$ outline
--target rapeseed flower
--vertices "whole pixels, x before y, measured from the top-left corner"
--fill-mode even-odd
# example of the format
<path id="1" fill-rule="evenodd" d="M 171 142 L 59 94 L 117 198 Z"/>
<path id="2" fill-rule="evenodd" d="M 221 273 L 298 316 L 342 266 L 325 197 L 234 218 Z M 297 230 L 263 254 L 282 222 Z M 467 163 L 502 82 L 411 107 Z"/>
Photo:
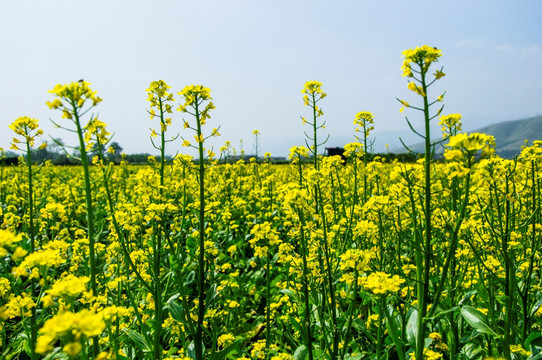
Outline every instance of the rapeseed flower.
<path id="1" fill-rule="evenodd" d="M 31 310 L 36 306 L 36 304 L 30 295 L 26 293 L 22 293 L 21 295 L 16 296 L 12 294 L 9 296 L 8 301 L 5 305 L 0 307 L 0 319 L 6 320 L 21 317 L 29 317 L 33 314 Z"/>
<path id="2" fill-rule="evenodd" d="M 376 295 L 383 296 L 390 293 L 396 292 L 400 290 L 400 285 L 406 281 L 397 275 L 390 276 L 392 275 L 382 272 L 373 272 L 369 276 L 360 278 L 360 282 L 363 287 L 367 290 Z"/>
<path id="3" fill-rule="evenodd" d="M 419 65 L 424 67 L 426 71 L 433 62 L 437 62 L 442 55 L 442 51 L 436 48 L 426 45 L 422 45 L 424 46 L 413 48 L 415 49 L 409 49 L 402 52 L 404 58 L 403 67 L 403 76 L 411 77 L 413 76 L 412 72 L 411 63 L 415 63 Z M 438 73 L 440 78 L 445 75 Z"/>
<path id="4" fill-rule="evenodd" d="M 90 83 L 85 81 L 78 82 L 74 82 L 64 85 L 58 84 L 53 88 L 54 89 L 47 91 L 57 97 L 52 102 L 48 101 L 46 103 L 50 109 L 59 109 L 63 111 L 63 118 L 72 119 L 74 110 L 75 109 L 82 109 L 86 102 L 90 100 L 93 107 L 103 100 L 97 96 L 97 92 L 90 89 Z"/>
<path id="5" fill-rule="evenodd" d="M 62 299 L 68 303 L 76 299 L 80 295 L 87 290 L 87 285 L 89 281 L 89 277 L 78 277 L 72 274 L 70 274 L 55 282 L 50 289 L 45 292 L 50 296 Z"/>
<path id="6" fill-rule="evenodd" d="M 10 248 L 20 241 L 22 241 L 22 237 L 20 234 L 16 235 L 8 231 L 1 229 L 0 230 L 0 248 Z"/>
<path id="7" fill-rule="evenodd" d="M 13 130 L 15 134 L 23 138 L 23 143 L 28 145 L 29 147 L 33 147 L 35 142 L 36 137 L 43 134 L 43 130 L 39 129 L 38 120 L 25 116 L 16 119 L 13 123 L 9 125 L 9 128 Z M 22 142 L 18 138 L 14 137 L 11 144 L 11 149 L 16 150 L 28 151 L 27 147 L 22 149 L 17 145 Z M 39 148 L 43 149 L 48 145 L 45 141 Z"/>
<path id="8" fill-rule="evenodd" d="M 95 313 L 89 310 L 83 310 L 77 313 L 69 311 L 57 314 L 45 322 L 43 326 L 39 331 L 39 336 L 36 345 L 36 353 L 45 354 L 53 350 L 53 346 L 58 339 L 71 339 L 80 342 L 87 338 L 91 338 L 100 335 L 106 327 L 101 315 Z M 69 351 L 79 348 L 73 344 Z"/>

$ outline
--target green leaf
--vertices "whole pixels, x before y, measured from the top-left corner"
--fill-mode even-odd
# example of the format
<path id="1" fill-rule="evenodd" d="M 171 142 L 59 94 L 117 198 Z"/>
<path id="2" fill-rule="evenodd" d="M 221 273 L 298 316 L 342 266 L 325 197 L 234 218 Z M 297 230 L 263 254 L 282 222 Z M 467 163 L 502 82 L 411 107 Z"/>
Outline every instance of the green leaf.
<path id="1" fill-rule="evenodd" d="M 185 277 L 184 282 L 184 286 L 188 286 L 192 284 L 195 280 L 195 273 L 196 272 L 192 271 Z"/>
<path id="2" fill-rule="evenodd" d="M 137 332 L 133 330 L 128 330 L 127 334 L 134 342 L 137 348 L 144 352 L 151 352 L 152 350 L 150 346 L 142 335 Z"/>
<path id="3" fill-rule="evenodd" d="M 494 336 L 498 335 L 490 328 L 489 323 L 487 316 L 475 308 L 471 306 L 466 305 L 461 308 L 461 314 L 467 323 L 473 327 L 473 328 L 479 332 Z"/>
<path id="4" fill-rule="evenodd" d="M 468 343 L 470 344 L 466 344 L 461 350 L 460 353 L 465 355 L 467 359 L 481 359 L 483 354 L 483 350 L 479 344 L 472 343 Z"/>
<path id="5" fill-rule="evenodd" d="M 437 319 L 442 316 L 455 311 L 459 309 L 457 306 L 455 306 L 448 309 L 440 311 L 434 314 L 433 317 L 427 317 L 426 320 L 432 320 Z"/>
<path id="6" fill-rule="evenodd" d="M 542 305 L 542 299 L 540 300 L 538 300 L 533 306 L 531 310 L 531 314 L 530 315 L 531 317 L 535 315 L 535 314 Z"/>
<path id="7" fill-rule="evenodd" d="M 510 301 L 510 297 L 509 296 L 501 295 L 497 295 L 495 298 L 499 303 L 506 306 Z"/>
<path id="8" fill-rule="evenodd" d="M 477 294 L 477 292 L 476 290 L 472 290 L 464 295 L 464 296 L 460 301 L 458 305 L 461 306 L 471 298 L 475 295 Z"/>
<path id="9" fill-rule="evenodd" d="M 411 313 L 406 326 L 407 326 L 406 332 L 407 338 L 408 343 L 410 344 L 411 348 L 415 349 L 416 347 L 416 340 L 418 332 L 418 324 L 417 322 L 418 312 L 415 308 Z"/>
<path id="10" fill-rule="evenodd" d="M 542 333 L 540 332 L 534 332 L 530 334 L 529 335 L 525 341 L 524 346 L 525 349 L 530 349 L 532 345 L 533 346 L 542 347 Z"/>
<path id="11" fill-rule="evenodd" d="M 175 300 L 171 301 L 168 301 L 168 307 L 172 318 L 177 321 L 184 324 L 185 319 L 183 315 L 184 313 L 182 306 L 178 304 Z"/>
<path id="12" fill-rule="evenodd" d="M 308 354 L 308 352 L 305 345 L 300 345 L 295 351 L 293 355 L 294 359 L 297 360 L 304 360 L 307 358 Z"/>
<path id="13" fill-rule="evenodd" d="M 235 350 L 239 351 L 239 346 L 242 340 L 240 339 L 225 347 L 223 350 L 216 352 L 211 356 L 210 355 L 210 360 L 221 360 L 225 359 L 227 355 L 231 352 Z"/>
<path id="14" fill-rule="evenodd" d="M 282 293 L 287 295 L 292 299 L 296 301 L 298 304 L 300 301 L 300 299 L 299 299 L 294 291 L 290 289 L 282 289 L 278 291 L 280 292 L 278 293 Z"/>
<path id="15" fill-rule="evenodd" d="M 362 354 L 358 354 L 360 355 L 348 355 L 343 359 L 346 360 L 360 360 L 362 358 Z"/>
<path id="16" fill-rule="evenodd" d="M 214 284 L 207 290 L 206 295 L 205 305 L 208 306 L 210 305 L 215 298 L 217 294 L 216 288 L 217 290 L 217 286 L 218 285 Z"/>

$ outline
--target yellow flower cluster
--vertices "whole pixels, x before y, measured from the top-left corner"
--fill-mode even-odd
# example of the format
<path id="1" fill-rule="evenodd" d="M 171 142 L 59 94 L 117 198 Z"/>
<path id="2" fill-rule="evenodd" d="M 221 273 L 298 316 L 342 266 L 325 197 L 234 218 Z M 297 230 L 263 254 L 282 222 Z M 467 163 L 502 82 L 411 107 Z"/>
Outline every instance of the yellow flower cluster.
<path id="1" fill-rule="evenodd" d="M 532 146 L 529 146 L 523 147 L 519 157 L 519 159 L 523 161 L 527 161 L 542 162 L 542 141 L 540 140 L 534 140 Z"/>
<path id="2" fill-rule="evenodd" d="M 147 100 L 150 102 L 150 110 L 149 112 L 151 121 L 156 116 L 160 117 L 161 132 L 165 132 L 167 130 L 167 126 L 171 125 L 172 118 L 168 117 L 164 118 L 164 114 L 172 114 L 173 105 L 167 102 L 174 102 L 173 94 L 167 91 L 171 88 L 164 80 L 158 80 L 156 81 L 152 81 L 148 89 L 146 89 L 148 96 Z M 152 128 L 151 137 L 156 137 L 158 133 Z M 159 114 L 156 113 L 157 110 Z"/>
<path id="3" fill-rule="evenodd" d="M 95 313 L 89 310 L 83 310 L 75 314 L 69 311 L 57 314 L 45 322 L 43 326 L 39 331 L 39 336 L 36 345 L 36 352 L 40 354 L 46 354 L 52 350 L 54 345 L 57 340 L 62 339 L 71 340 L 70 344 L 75 342 L 79 343 L 85 339 L 100 335 L 105 328 L 105 324 L 101 315 Z M 73 349 L 81 349 L 81 347 L 73 344 Z M 79 351 L 70 351 L 76 355 Z"/>
<path id="4" fill-rule="evenodd" d="M 46 103 L 50 109 L 59 109 L 63 111 L 63 118 L 73 119 L 74 113 L 78 113 L 79 109 L 83 108 L 84 105 L 88 99 L 92 102 L 92 106 L 95 106 L 103 100 L 97 96 L 97 92 L 90 89 L 90 83 L 83 81 L 79 81 L 64 85 L 58 84 L 51 90 L 47 91 L 57 97 L 52 102 L 48 101 Z"/>
<path id="5" fill-rule="evenodd" d="M 309 155 L 309 150 L 304 146 L 294 146 L 290 149 L 289 160 L 292 161 L 296 160 L 298 161 L 303 158 L 307 158 Z"/>
<path id="6" fill-rule="evenodd" d="M 462 130 L 461 114 L 457 114 L 442 115 L 439 119 L 439 123 L 438 123 L 441 127 L 444 139 L 445 138 L 455 135 Z"/>
<path id="7" fill-rule="evenodd" d="M 184 104 L 179 106 L 177 110 L 186 113 L 191 113 L 186 107 L 192 107 L 193 109 L 197 109 L 200 115 L 198 120 L 201 126 L 206 124 L 206 120 L 210 118 L 209 112 L 213 109 L 216 109 L 212 101 L 207 104 L 203 110 L 199 108 L 204 101 L 212 100 L 211 93 L 210 89 L 201 85 L 188 85 L 181 90 L 178 95 L 182 96 L 185 100 Z M 189 127 L 188 123 L 185 120 L 185 127 Z"/>
<path id="8" fill-rule="evenodd" d="M 147 100 L 151 102 L 151 107 L 155 107 L 159 106 L 159 101 L 174 101 L 173 94 L 168 92 L 171 87 L 163 80 L 151 81 L 149 88 L 145 90 L 148 94 L 148 98 Z"/>
<path id="9" fill-rule="evenodd" d="M 464 154 L 470 159 L 479 151 L 481 151 L 481 157 L 484 158 L 488 157 L 495 152 L 495 139 L 493 136 L 481 133 L 473 133 L 469 134 L 465 133 L 460 133 L 451 137 L 447 145 L 451 150 L 446 151 L 444 155 L 447 160 L 457 160 L 463 158 Z"/>
<path id="10" fill-rule="evenodd" d="M 29 147 L 33 147 L 35 142 L 35 137 L 43 135 L 43 130 L 38 129 L 38 120 L 25 116 L 15 119 L 13 123 L 9 125 L 9 128 L 13 130 L 15 134 L 22 137 L 24 143 L 29 145 Z M 15 136 L 12 140 L 10 148 L 14 150 L 20 150 L 27 151 L 27 149 L 20 149 L 18 145 L 22 141 Z M 39 148 L 43 149 L 48 145 L 45 141 Z"/>
<path id="11" fill-rule="evenodd" d="M 396 292 L 400 290 L 400 285 L 406 281 L 397 275 L 392 276 L 389 274 L 382 272 L 373 272 L 369 276 L 360 278 L 360 282 L 365 289 L 371 292 L 376 295 L 387 295 L 385 294 Z"/>
<path id="12" fill-rule="evenodd" d="M 304 86 L 303 91 L 302 89 L 301 93 L 306 95 L 302 98 L 305 100 L 305 105 L 308 105 L 308 96 L 311 95 L 315 95 L 319 94 L 320 96 L 319 97 L 323 99 L 327 96 L 322 90 L 322 83 L 317 81 L 307 81 Z"/>
<path id="13" fill-rule="evenodd" d="M 105 308 L 99 311 L 99 313 L 102 317 L 105 322 L 112 322 L 117 320 L 117 318 L 129 316 L 133 316 L 133 309 L 120 306 L 113 305 Z"/>
<path id="14" fill-rule="evenodd" d="M 352 142 L 354 143 L 349 143 L 345 145 L 344 149 L 345 149 L 344 155 L 347 157 L 359 157 L 363 156 L 363 144 L 362 144 L 358 142 Z"/>
<path id="15" fill-rule="evenodd" d="M 47 249 L 43 250 L 39 250 L 28 255 L 19 266 L 13 269 L 13 273 L 17 276 L 29 276 L 35 278 L 39 277 L 39 269 L 46 269 L 49 267 L 57 268 L 58 267 L 65 262 L 65 258 L 61 256 L 60 251 L 55 249 Z"/>
<path id="16" fill-rule="evenodd" d="M 443 354 L 440 353 L 429 349 L 424 348 L 423 351 L 423 356 L 424 360 L 437 360 L 443 357 Z M 408 354 L 410 355 L 412 360 L 413 360 L 417 357 L 415 357 L 415 352 L 412 352 Z"/>
<path id="17" fill-rule="evenodd" d="M 11 294 L 7 302 L 4 306 L 0 307 L 0 318 L 4 320 L 11 319 L 19 317 L 30 317 L 32 313 L 31 314 L 31 309 L 35 307 L 36 304 L 30 295 L 26 293 L 22 293 L 21 295 L 15 296 Z"/>
<path id="18" fill-rule="evenodd" d="M 232 333 L 226 333 L 228 334 L 224 334 L 218 337 L 217 342 L 218 346 L 222 348 L 223 348 L 234 341 L 235 339 L 234 335 L 230 334 Z"/>
<path id="19" fill-rule="evenodd" d="M 5 295 L 9 293 L 11 289 L 10 280 L 4 277 L 0 277 L 0 299 L 3 299 Z"/>
<path id="20" fill-rule="evenodd" d="M 512 353 L 528 357 L 531 356 L 531 352 L 526 350 L 520 345 L 510 345 L 510 350 Z"/>
<path id="21" fill-rule="evenodd" d="M 77 277 L 72 274 L 70 274 L 55 282 L 52 286 L 47 292 L 48 296 L 60 298 L 68 302 L 72 301 L 78 297 L 81 294 L 87 290 L 88 277 Z"/>
<path id="22" fill-rule="evenodd" d="M 439 49 L 425 45 L 413 49 L 409 49 L 402 52 L 404 59 L 402 68 L 403 72 L 403 76 L 412 77 L 413 75 L 411 65 L 412 62 L 418 65 L 422 68 L 422 71 L 427 71 L 432 62 L 437 62 L 439 57 L 441 57 L 442 53 Z M 445 75 L 443 74 L 439 74 L 439 78 Z"/>
<path id="23" fill-rule="evenodd" d="M 95 144 L 99 144 L 102 146 L 106 145 L 110 140 L 110 133 L 106 129 L 106 124 L 96 118 L 92 118 L 89 122 L 85 127 L 85 134 L 84 138 L 86 145 L 87 151 L 91 150 Z"/>
<path id="24" fill-rule="evenodd" d="M 305 83 L 303 90 L 300 93 L 304 94 L 303 99 L 305 106 L 311 106 L 314 110 L 317 116 L 323 116 L 323 110 L 317 106 L 316 103 L 327 96 L 327 94 L 323 92 L 322 87 L 322 83 L 317 81 L 309 81 Z M 303 123 L 307 122 L 303 117 Z"/>
<path id="25" fill-rule="evenodd" d="M 22 241 L 22 237 L 20 234 L 16 235 L 8 231 L 1 229 L 0 230 L 0 249 L 4 248 L 9 248 L 21 241 Z"/>
<path id="26" fill-rule="evenodd" d="M 365 136 L 369 136 L 370 131 L 375 129 L 374 128 L 374 117 L 372 113 L 370 112 L 358 112 L 355 117 L 354 121 L 354 125 L 356 125 L 359 127 L 354 130 L 358 132 L 364 131 Z"/>
<path id="27" fill-rule="evenodd" d="M 370 251 L 366 251 L 359 249 L 349 249 L 343 254 L 339 256 L 341 260 L 340 265 L 341 270 L 351 270 L 356 269 L 360 275 L 361 274 L 371 269 L 369 265 L 370 261 L 373 257 L 373 253 Z"/>

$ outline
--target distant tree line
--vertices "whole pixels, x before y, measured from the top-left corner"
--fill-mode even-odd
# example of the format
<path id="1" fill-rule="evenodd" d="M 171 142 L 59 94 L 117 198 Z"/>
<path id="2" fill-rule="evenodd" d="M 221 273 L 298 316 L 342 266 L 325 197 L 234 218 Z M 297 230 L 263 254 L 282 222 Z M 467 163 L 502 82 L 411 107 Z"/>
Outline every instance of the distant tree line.
<path id="1" fill-rule="evenodd" d="M 31 158 L 34 163 L 42 163 L 46 161 L 50 161 L 55 165 L 80 165 L 81 161 L 78 158 L 78 153 L 73 150 L 71 154 L 67 151 L 71 149 L 65 145 L 61 139 L 53 139 L 45 149 L 36 149 L 32 154 Z M 124 160 L 131 164 L 146 164 L 151 154 L 147 153 L 126 154 L 122 154 L 123 148 L 116 142 L 111 142 L 110 147 L 114 149 L 114 152 L 107 152 L 106 155 L 107 160 L 117 164 Z M 369 154 L 369 161 L 378 158 L 382 161 L 389 162 L 396 160 L 403 163 L 414 162 L 417 160 L 417 155 L 410 153 L 373 153 Z M 4 157 L 0 157 L 0 165 L 16 165 L 18 162 L 19 155 L 11 151 L 7 151 Z M 246 162 L 252 156 L 248 156 L 238 157 L 240 156 L 226 159 L 222 159 L 221 162 L 234 162 L 243 158 Z M 270 159 L 271 162 L 277 164 L 284 164 L 290 162 L 285 158 L 275 157 Z M 93 147 L 88 154 L 89 162 L 97 153 L 97 149 Z M 339 155 L 341 154 L 330 151 L 326 155 Z M 166 156 L 166 160 L 171 160 L 172 156 Z M 332 148 L 335 149 L 344 151 L 344 148 Z"/>
<path id="2" fill-rule="evenodd" d="M 37 163 L 42 163 L 46 161 L 50 161 L 55 165 L 81 165 L 78 152 L 72 150 L 70 154 L 71 148 L 64 145 L 62 139 L 55 139 L 49 143 L 45 149 L 36 149 L 31 155 L 32 162 Z M 132 164 L 146 164 L 150 155 L 151 154 L 145 153 L 122 155 L 123 148 L 116 142 L 112 142 L 110 146 L 114 151 L 105 153 L 106 159 L 118 165 L 122 159 Z M 7 151 L 3 157 L 0 156 L 0 165 L 16 165 L 18 162 L 19 155 L 11 151 Z M 89 162 L 97 153 L 97 148 L 92 148 L 88 153 Z M 166 157 L 169 161 L 172 157 Z"/>

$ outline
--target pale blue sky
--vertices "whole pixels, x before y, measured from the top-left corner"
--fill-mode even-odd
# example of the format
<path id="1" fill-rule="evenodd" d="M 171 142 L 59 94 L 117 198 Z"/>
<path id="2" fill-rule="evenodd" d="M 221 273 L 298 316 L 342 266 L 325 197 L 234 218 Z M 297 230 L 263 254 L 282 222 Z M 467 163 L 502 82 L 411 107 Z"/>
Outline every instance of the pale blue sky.
<path id="1" fill-rule="evenodd" d="M 12 133 L 6 126 L 22 114 L 37 118 L 46 133 L 73 143 L 73 136 L 51 126 L 49 118 L 60 120 L 60 114 L 47 108 L 45 102 L 53 98 L 46 92 L 56 84 L 86 79 L 104 100 L 96 109 L 126 152 L 154 152 L 148 138 L 151 128 L 158 125 L 148 118 L 145 90 L 152 80 L 164 79 L 176 93 L 188 84 L 202 84 L 211 88 L 216 107 L 208 127 L 221 126 L 222 135 L 215 143 L 215 150 L 228 139 L 237 149 L 242 138 L 246 153 L 252 152 L 252 130 L 260 129 L 262 151 L 270 151 L 276 155 L 287 155 L 289 145 L 301 144 L 305 128 L 298 117 L 310 114 L 302 100 L 301 89 L 307 80 L 319 80 L 328 96 L 322 103 L 328 132 L 335 138 L 329 145 L 338 145 L 353 133 L 353 118 L 358 111 L 373 111 L 377 131 L 398 130 L 408 132 L 404 114 L 409 115 L 414 124 L 419 124 L 419 115 L 410 110 L 400 115 L 396 96 L 415 103 L 416 97 L 406 88 L 407 80 L 401 77 L 402 50 L 426 44 L 440 48 L 443 54 L 439 64 L 447 75 L 428 95 L 433 98 L 446 89 L 445 113 L 462 113 L 466 130 L 490 123 L 533 116 L 542 111 L 542 0 L 512 1 L 339 1 L 304 0 L 246 1 L 211 0 L 207 1 L 61 0 L 3 1 L 0 7 L 0 42 L 2 46 L 0 61 L 0 97 L 2 112 L 0 123 L 0 146 L 8 148 Z M 176 111 L 170 136 L 182 132 L 182 114 Z M 168 152 L 184 151 L 179 141 L 169 145 Z"/>

